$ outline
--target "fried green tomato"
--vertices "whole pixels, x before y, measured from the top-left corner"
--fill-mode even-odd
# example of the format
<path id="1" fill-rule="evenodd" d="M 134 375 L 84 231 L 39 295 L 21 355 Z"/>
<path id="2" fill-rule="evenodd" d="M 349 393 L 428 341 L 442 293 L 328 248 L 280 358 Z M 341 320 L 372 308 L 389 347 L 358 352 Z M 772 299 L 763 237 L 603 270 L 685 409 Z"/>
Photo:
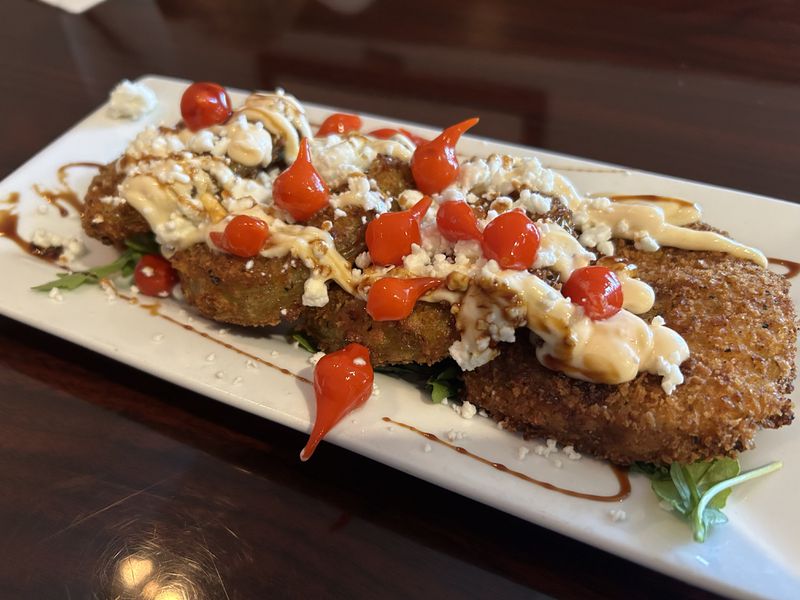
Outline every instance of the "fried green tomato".
<path id="1" fill-rule="evenodd" d="M 449 346 L 459 338 L 449 305 L 436 303 L 419 302 L 410 316 L 400 321 L 376 322 L 366 313 L 366 304 L 337 287 L 329 289 L 329 303 L 324 307 L 306 309 L 298 325 L 299 329 L 310 336 L 323 352 L 332 352 L 354 342 L 367 346 L 371 354 L 371 360 L 374 365 L 414 363 L 433 364 L 447 357 Z"/>
<path id="2" fill-rule="evenodd" d="M 245 259 L 220 252 L 213 251 L 204 244 L 198 244 L 178 252 L 169 260 L 179 275 L 182 290 L 188 304 L 196 307 L 201 314 L 214 320 L 245 326 L 266 326 L 277 325 L 283 320 L 291 321 L 298 317 L 303 307 L 301 301 L 304 289 L 304 283 L 310 273 L 300 261 L 290 257 Z"/>
<path id="3" fill-rule="evenodd" d="M 86 234 L 93 238 L 100 240 L 104 244 L 122 247 L 126 239 L 150 232 L 149 224 L 134 208 L 126 203 L 115 200 L 117 196 L 117 188 L 125 176 L 118 170 L 117 161 L 104 165 L 93 179 L 85 196 L 83 208 L 81 212 L 81 223 Z"/>
<path id="4" fill-rule="evenodd" d="M 658 463 L 685 462 L 736 454 L 753 446 L 755 433 L 761 428 L 775 428 L 791 423 L 793 415 L 790 399 L 795 373 L 796 318 L 786 279 L 747 261 L 723 254 L 665 248 L 653 253 L 637 251 L 628 243 L 618 243 L 618 255 L 637 265 L 639 276 L 656 290 L 656 304 L 645 319 L 659 315 L 687 341 L 692 355 L 681 367 L 686 380 L 669 396 L 661 390 L 661 378 L 647 373 L 621 385 L 594 384 L 570 378 L 539 365 L 528 335 L 520 330 L 517 343 L 504 346 L 499 357 L 465 376 L 467 398 L 507 426 L 528 436 L 551 437 L 587 453 L 624 465 L 637 461 Z"/>
<path id="5" fill-rule="evenodd" d="M 411 173 L 410 165 L 396 158 L 384 155 L 378 155 L 375 160 L 371 163 L 367 173 L 367 177 L 374 180 L 381 191 L 386 195 L 395 198 L 400 195 L 403 191 L 415 188 L 413 177 Z"/>

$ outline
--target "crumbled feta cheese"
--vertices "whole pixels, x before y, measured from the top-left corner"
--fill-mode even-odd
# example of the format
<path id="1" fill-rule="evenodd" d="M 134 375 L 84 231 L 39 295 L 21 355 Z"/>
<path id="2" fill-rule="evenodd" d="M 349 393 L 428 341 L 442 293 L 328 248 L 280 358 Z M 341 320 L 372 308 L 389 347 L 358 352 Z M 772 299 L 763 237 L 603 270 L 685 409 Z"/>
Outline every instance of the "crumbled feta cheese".
<path id="1" fill-rule="evenodd" d="M 305 281 L 304 288 L 304 292 L 302 298 L 302 303 L 304 306 L 319 307 L 326 306 L 329 300 L 327 286 L 324 280 L 313 276 Z"/>
<path id="2" fill-rule="evenodd" d="M 208 362 L 214 362 L 216 359 L 216 355 L 213 353 L 211 353 L 207 355 L 205 359 Z"/>
<path id="3" fill-rule="evenodd" d="M 31 243 L 36 246 L 43 249 L 62 246 L 63 240 L 61 236 L 45 229 L 36 229 L 33 233 L 31 240 Z"/>
<path id="4" fill-rule="evenodd" d="M 519 193 L 519 197 L 517 205 L 511 205 L 515 207 L 518 205 L 525 209 L 527 212 L 535 214 L 543 214 L 549 212 L 552 207 L 552 200 L 550 197 L 537 193 L 532 192 L 530 189 L 522 189 Z"/>
<path id="5" fill-rule="evenodd" d="M 448 440 L 452 442 L 453 441 L 461 440 L 467 438 L 466 433 L 462 431 L 457 431 L 452 429 L 448 431 L 447 436 Z"/>
<path id="6" fill-rule="evenodd" d="M 308 358 L 308 362 L 312 365 L 316 365 L 322 357 L 323 358 L 326 354 L 323 352 L 317 352 Z"/>
<path id="7" fill-rule="evenodd" d="M 681 358 L 676 351 L 670 357 L 666 357 L 661 356 L 657 358 L 656 365 L 656 371 L 658 375 L 662 377 L 661 387 L 667 395 L 671 395 L 677 386 L 684 382 L 684 377 L 680 369 Z"/>
<path id="8" fill-rule="evenodd" d="M 94 224 L 100 224 L 104 222 L 104 218 L 102 214 L 97 214 L 91 219 L 91 223 Z"/>
<path id="9" fill-rule="evenodd" d="M 569 460 L 577 460 L 581 459 L 582 455 L 574 450 L 574 448 L 571 444 L 563 448 L 563 453 L 567 456 Z"/>
<path id="10" fill-rule="evenodd" d="M 126 79 L 122 81 L 112 90 L 109 100 L 109 116 L 116 119 L 130 119 L 135 120 L 152 111 L 159 103 L 153 90 L 141 83 L 134 83 Z"/>
<path id="11" fill-rule="evenodd" d="M 620 509 L 611 509 L 608 513 L 610 518 L 612 522 L 619 522 L 627 520 L 627 515 L 625 511 Z"/>
<path id="12" fill-rule="evenodd" d="M 139 272 L 145 277 L 149 278 L 153 276 L 154 274 L 154 270 L 151 266 L 146 266 L 141 268 Z"/>
<path id="13" fill-rule="evenodd" d="M 524 460 L 529 453 L 530 449 L 524 446 L 520 446 L 517 453 L 517 457 L 520 461 Z"/>
<path id="14" fill-rule="evenodd" d="M 246 262 L 244 267 L 246 271 L 251 271 L 254 265 L 254 259 L 250 259 Z"/>
<path id="15" fill-rule="evenodd" d="M 115 207 L 122 205 L 127 203 L 126 199 L 119 196 L 110 196 L 106 195 L 101 197 L 100 200 L 101 203 Z"/>
<path id="16" fill-rule="evenodd" d="M 63 296 L 59 289 L 54 287 L 49 292 L 48 297 L 55 302 L 59 303 L 63 302 Z"/>
<path id="17" fill-rule="evenodd" d="M 355 264 L 358 268 L 363 270 L 367 268 L 371 265 L 371 257 L 368 251 L 364 251 L 357 256 L 355 260 Z"/>
<path id="18" fill-rule="evenodd" d="M 58 264 L 64 266 L 71 264 L 74 260 L 84 253 L 85 249 L 83 242 L 76 237 L 72 237 L 61 243 L 62 250 L 57 260 Z"/>
<path id="19" fill-rule="evenodd" d="M 164 334 L 160 333 L 157 333 L 152 336 L 152 341 L 156 343 L 160 343 L 164 338 Z"/>
<path id="20" fill-rule="evenodd" d="M 425 443 L 423 447 L 423 452 L 428 453 L 432 452 L 432 448 L 431 444 L 427 443 Z"/>
<path id="21" fill-rule="evenodd" d="M 656 240 L 646 231 L 639 231 L 634 234 L 634 248 L 647 252 L 654 252 L 659 250 L 660 246 Z"/>
<path id="22" fill-rule="evenodd" d="M 226 375 L 224 371 L 218 371 L 215 373 L 215 377 L 218 379 L 224 379 Z"/>
<path id="23" fill-rule="evenodd" d="M 233 383 L 234 385 L 238 385 L 242 383 L 243 379 L 241 376 L 238 376 L 234 378 Z"/>
<path id="24" fill-rule="evenodd" d="M 598 251 L 605 256 L 613 256 L 615 252 L 614 243 L 610 240 L 606 240 L 597 243 L 596 247 Z"/>
<path id="25" fill-rule="evenodd" d="M 460 416 L 465 419 L 471 419 L 477 413 L 477 409 L 474 404 L 466 400 L 461 404 L 455 404 L 455 403 L 451 405 L 454 412 L 456 412 Z"/>
<path id="26" fill-rule="evenodd" d="M 256 369 L 257 367 L 257 365 L 255 361 L 251 359 L 248 359 L 246 362 L 246 367 L 250 369 Z"/>

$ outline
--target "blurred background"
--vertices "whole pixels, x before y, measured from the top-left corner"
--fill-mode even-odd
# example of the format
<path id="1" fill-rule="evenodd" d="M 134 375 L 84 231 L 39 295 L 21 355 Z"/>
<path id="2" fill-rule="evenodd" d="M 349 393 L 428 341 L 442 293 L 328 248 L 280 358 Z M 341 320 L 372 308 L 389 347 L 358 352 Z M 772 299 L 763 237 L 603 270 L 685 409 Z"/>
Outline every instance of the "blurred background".
<path id="1" fill-rule="evenodd" d="M 304 100 L 440 126 L 477 113 L 482 118 L 480 135 L 791 199 L 800 199 L 800 175 L 794 165 L 800 136 L 798 69 L 800 62 L 800 10 L 794 2 L 746 0 L 565 1 L 415 0 L 107 0 L 83 15 L 72 15 L 35 1 L 4 0 L 0 9 L 15 26 L 5 28 L 0 66 L 6 74 L 5 89 L 41 109 L 34 122 L 20 122 L 16 115 L 1 115 L 3 130 L 12 134 L 29 155 L 105 98 L 113 83 L 149 73 L 215 81 L 242 88 L 282 86 Z M 58 99 L 36 92 L 42 72 L 31 73 L 16 56 L 37 56 Z M 4 172 L 16 164 L 4 155 Z"/>

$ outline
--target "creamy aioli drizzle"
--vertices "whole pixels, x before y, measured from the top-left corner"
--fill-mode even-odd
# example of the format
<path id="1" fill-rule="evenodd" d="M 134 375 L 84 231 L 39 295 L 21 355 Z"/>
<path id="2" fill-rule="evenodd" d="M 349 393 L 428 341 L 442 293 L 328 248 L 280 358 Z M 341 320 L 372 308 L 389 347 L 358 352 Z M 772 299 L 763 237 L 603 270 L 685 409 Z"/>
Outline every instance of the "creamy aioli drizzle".
<path id="1" fill-rule="evenodd" d="M 332 236 L 321 228 L 293 224 L 290 218 L 272 205 L 272 182 L 278 171 L 265 172 L 280 147 L 286 162 L 295 160 L 300 137 L 310 137 L 314 165 L 331 188 L 339 188 L 329 201 L 335 209 L 356 206 L 379 214 L 390 209 L 392 199 L 384 197 L 366 177 L 367 170 L 379 154 L 409 163 L 415 147 L 404 135 L 383 141 L 358 134 L 313 138 L 302 107 L 293 97 L 280 93 L 251 95 L 228 123 L 199 132 L 147 130 L 138 136 L 126 154 L 131 160 L 118 193 L 144 216 L 167 253 L 204 241 L 216 251 L 207 234 L 222 230 L 233 214 L 250 214 L 269 223 L 270 242 L 261 253 L 266 258 L 293 256 L 311 271 L 302 301 L 309 306 L 323 306 L 328 302 L 326 282 L 332 280 L 349 293 L 365 300 L 370 284 L 385 275 L 443 277 L 448 285 L 423 297 L 423 301 L 452 303 L 461 339 L 451 347 L 451 353 L 465 371 L 486 363 L 497 354 L 497 342 L 513 342 L 517 328 L 528 327 L 538 337 L 537 358 L 546 366 L 589 381 L 617 384 L 633 379 L 640 371 L 660 375 L 666 394 L 683 380 L 679 365 L 690 355 L 685 341 L 658 316 L 648 323 L 635 315 L 651 311 L 655 297 L 652 288 L 626 271 L 619 272 L 625 299 L 622 311 L 603 321 L 593 321 L 549 284 L 528 271 L 502 271 L 494 261 L 485 261 L 476 242 L 448 243 L 439 233 L 434 220 L 439 203 L 460 198 L 473 203 L 482 198 L 493 202 L 484 224 L 505 210 L 520 208 L 536 215 L 549 211 L 552 197 L 560 198 L 572 212 L 580 240 L 555 223 L 538 221 L 542 241 L 534 268 L 550 268 L 564 282 L 574 270 L 595 262 L 596 253 L 613 254 L 613 237 L 631 240 L 642 249 L 656 251 L 661 244 L 685 249 L 722 251 L 766 266 L 762 253 L 718 234 L 684 227 L 701 221 L 700 207 L 682 200 L 647 196 L 582 197 L 566 178 L 542 166 L 537 159 L 494 156 L 464 160 L 457 182 L 437 196 L 421 223 L 422 241 L 398 268 L 365 265 L 357 269 L 337 252 Z M 230 160 L 259 169 L 259 174 L 251 178 L 235 175 Z M 419 199 L 419 193 L 410 189 L 397 200 L 404 209 Z"/>

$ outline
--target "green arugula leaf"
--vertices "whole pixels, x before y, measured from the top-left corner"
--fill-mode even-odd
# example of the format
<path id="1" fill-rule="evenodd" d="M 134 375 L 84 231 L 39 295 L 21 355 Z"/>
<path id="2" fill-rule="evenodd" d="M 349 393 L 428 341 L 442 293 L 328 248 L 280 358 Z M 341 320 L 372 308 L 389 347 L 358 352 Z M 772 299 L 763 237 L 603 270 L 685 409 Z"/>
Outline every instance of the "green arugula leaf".
<path id="1" fill-rule="evenodd" d="M 432 366 L 415 364 L 397 365 L 385 365 L 374 368 L 377 372 L 397 376 L 413 384 L 430 392 L 432 403 L 440 403 L 447 398 L 456 398 L 460 393 L 463 387 L 463 383 L 461 379 L 461 371 L 457 364 L 451 359 L 447 359 Z"/>
<path id="2" fill-rule="evenodd" d="M 55 288 L 71 291 L 85 284 L 97 284 L 102 280 L 118 273 L 124 277 L 130 277 L 133 273 L 136 265 L 144 254 L 157 254 L 160 250 L 154 238 L 151 234 L 138 236 L 125 241 L 126 248 L 120 256 L 109 264 L 96 267 L 83 271 L 57 274 L 57 279 L 45 283 L 32 288 L 32 290 L 45 292 Z"/>
<path id="3" fill-rule="evenodd" d="M 288 334 L 289 338 L 298 344 L 298 346 L 312 354 L 318 352 L 318 350 L 313 342 L 307 337 L 303 334 L 297 331 L 293 331 Z"/>
<path id="4" fill-rule="evenodd" d="M 704 542 L 709 526 L 721 522 L 727 522 L 727 518 L 718 507 L 711 505 L 720 495 L 725 494 L 725 499 L 733 487 L 739 484 L 773 472 L 782 467 L 782 462 L 776 461 L 766 465 L 718 482 L 707 489 L 702 495 L 691 516 L 691 521 L 694 532 L 694 541 Z M 737 473 L 739 469 L 738 461 L 736 461 Z M 724 506 L 724 499 L 722 505 Z M 724 521 L 717 520 L 724 519 Z"/>
<path id="5" fill-rule="evenodd" d="M 431 398 L 434 403 L 441 403 L 444 399 L 448 399 L 457 397 L 463 387 L 463 382 L 461 378 L 461 369 L 454 363 L 452 364 L 446 364 L 442 370 L 428 379 L 426 383 L 431 389 Z"/>
<path id="6" fill-rule="evenodd" d="M 125 240 L 125 244 L 127 248 L 141 254 L 156 254 L 160 252 L 160 249 L 152 234 L 139 234 Z"/>
<path id="7" fill-rule="evenodd" d="M 75 273 L 59 273 L 57 279 L 32 288 L 33 290 L 40 291 L 49 291 L 55 288 L 67 290 L 73 290 L 87 282 L 91 276 L 86 273 L 77 272 Z"/>
<path id="8" fill-rule="evenodd" d="M 738 460 L 730 458 L 721 458 L 713 461 L 700 461 L 686 465 L 674 462 L 668 468 L 661 466 L 644 463 L 636 463 L 632 469 L 642 473 L 651 479 L 651 487 L 658 498 L 687 520 L 693 531 L 694 539 L 699 542 L 704 541 L 711 526 L 725 523 L 729 520 L 722 511 L 733 486 L 776 470 L 782 466 L 780 462 L 771 463 L 760 468 L 741 474 Z"/>

